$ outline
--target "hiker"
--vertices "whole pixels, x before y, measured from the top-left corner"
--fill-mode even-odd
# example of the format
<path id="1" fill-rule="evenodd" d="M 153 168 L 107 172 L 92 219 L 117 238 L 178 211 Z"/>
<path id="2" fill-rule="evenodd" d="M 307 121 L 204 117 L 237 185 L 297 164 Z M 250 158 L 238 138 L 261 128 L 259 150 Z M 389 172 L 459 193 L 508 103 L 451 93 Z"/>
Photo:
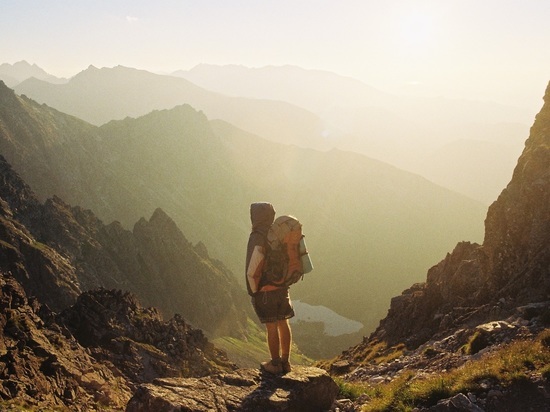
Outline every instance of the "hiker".
<path id="1" fill-rule="evenodd" d="M 266 259 L 267 233 L 275 218 L 275 210 L 270 203 L 263 202 L 251 204 L 250 211 L 252 230 L 249 237 L 246 260 L 246 280 L 248 292 L 252 297 L 252 303 L 255 311 L 261 323 L 265 324 L 267 333 L 267 342 L 270 354 L 271 360 L 261 363 L 262 370 L 275 374 L 291 372 L 291 365 L 289 361 L 292 336 L 289 320 L 294 314 L 289 295 L 289 288 L 285 286 L 275 286 L 271 284 L 266 284 L 264 273 Z"/>

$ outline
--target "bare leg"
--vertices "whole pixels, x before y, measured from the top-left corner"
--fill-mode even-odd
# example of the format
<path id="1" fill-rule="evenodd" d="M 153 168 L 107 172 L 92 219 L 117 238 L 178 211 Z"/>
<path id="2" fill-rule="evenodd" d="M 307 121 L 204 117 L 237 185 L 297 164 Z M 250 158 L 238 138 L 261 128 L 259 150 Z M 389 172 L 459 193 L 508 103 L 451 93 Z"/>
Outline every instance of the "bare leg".
<path id="1" fill-rule="evenodd" d="M 290 355 L 292 336 L 288 318 L 287 320 L 281 320 L 277 322 L 278 335 L 280 340 L 281 352 L 281 356 L 284 360 L 288 361 Z"/>
<path id="2" fill-rule="evenodd" d="M 269 350 L 272 360 L 279 360 L 281 355 L 280 354 L 280 342 L 279 335 L 278 322 L 270 322 L 265 324 L 267 332 L 267 342 Z"/>

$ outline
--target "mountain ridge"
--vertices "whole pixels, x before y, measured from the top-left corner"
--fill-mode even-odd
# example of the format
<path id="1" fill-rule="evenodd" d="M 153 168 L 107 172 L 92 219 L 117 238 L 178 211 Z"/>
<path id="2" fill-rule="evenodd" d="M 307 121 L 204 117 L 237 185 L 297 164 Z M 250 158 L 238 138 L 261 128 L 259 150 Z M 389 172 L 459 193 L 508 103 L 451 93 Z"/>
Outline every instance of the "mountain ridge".
<path id="1" fill-rule="evenodd" d="M 182 78 L 156 74 L 142 70 L 120 66 L 99 69 L 92 66 L 72 77 L 67 84 L 56 85 L 35 79 L 25 81 L 15 87 L 17 92 L 28 96 L 38 101 L 97 125 L 104 124 L 111 120 L 119 120 L 129 117 L 138 117 L 155 110 L 169 109 L 186 103 L 204 112 L 211 118 L 222 118 L 251 131 L 274 140 L 303 145 L 309 141 L 322 144 L 322 124 L 313 113 L 285 102 L 280 102 L 263 99 L 247 99 L 239 97 L 230 97 L 204 89 Z"/>
<path id="2" fill-rule="evenodd" d="M 127 116 L 138 117 L 156 109 L 167 109 L 185 103 L 205 112 L 209 118 L 226 120 L 241 128 L 274 141 L 322 150 L 334 147 L 359 152 L 424 176 L 430 180 L 489 204 L 507 182 L 532 117 L 527 111 L 493 103 L 443 98 L 415 98 L 384 93 L 356 79 L 321 70 L 308 70 L 293 66 L 270 66 L 256 69 L 233 65 L 222 66 L 198 65 L 190 70 L 161 75 L 120 65 L 112 68 L 98 68 L 91 66 L 74 76 L 67 84 L 57 85 L 31 78 L 16 87 L 18 92 L 98 125 L 113 119 L 121 119 Z M 463 173 L 462 158 L 447 152 L 447 159 L 441 159 L 437 153 L 444 145 L 461 140 L 468 153 L 476 152 L 482 161 L 468 165 L 477 176 L 473 181 Z M 503 161 L 494 160 L 490 151 L 478 152 L 479 146 L 475 141 L 490 142 L 498 147 L 498 152 Z"/>
<path id="3" fill-rule="evenodd" d="M 23 60 L 12 64 L 4 63 L 0 65 L 0 80 L 3 80 L 8 86 L 13 87 L 25 80 L 32 77 L 56 84 L 64 84 L 68 79 L 59 78 L 48 73 L 37 65 L 35 64 L 30 65 L 27 61 Z"/>
<path id="4" fill-rule="evenodd" d="M 54 197 L 41 204 L 26 185 L 21 181 L 4 159 L 0 158 L 3 180 L 0 191 L 5 207 L 6 222 L 4 232 L 25 233 L 30 240 L 18 241 L 21 246 L 28 243 L 31 248 L 19 246 L 19 259 L 26 263 L 27 271 L 11 269 L 18 280 L 33 294 L 56 310 L 60 310 L 73 303 L 77 295 L 85 291 L 102 287 L 127 290 L 136 293 L 145 304 L 157 306 L 168 317 L 180 312 L 193 324 L 214 336 L 230 336 L 241 337 L 247 333 L 247 317 L 250 311 L 245 292 L 238 286 L 235 278 L 221 262 L 210 260 L 205 246 L 200 256 L 195 247 L 190 244 L 171 218 L 162 209 L 156 209 L 149 221 L 143 218 L 136 223 L 133 231 L 125 230 L 118 221 L 105 226 L 90 210 L 69 206 L 58 197 Z M 10 229 L 20 221 L 26 225 L 18 231 Z M 14 264 L 14 258 L 6 259 L 8 271 Z M 42 273 L 42 277 L 29 276 L 34 271 Z M 17 239 L 15 234 L 4 239 Z M 50 283 L 44 280 L 45 275 L 50 277 Z M 4 249 L 11 250 L 13 246 L 6 245 Z M 50 258 L 44 262 L 44 255 Z"/>
<path id="5" fill-rule="evenodd" d="M 172 73 L 210 90 L 233 95 L 254 98 L 267 98 L 290 102 L 311 111 L 326 121 L 328 136 L 327 140 L 330 146 L 358 152 L 377 158 L 424 176 L 435 182 L 490 204 L 509 179 L 514 163 L 521 152 L 521 147 L 533 115 L 527 111 L 494 103 L 443 98 L 417 98 L 393 95 L 379 91 L 358 80 L 324 71 L 303 69 L 293 66 L 271 66 L 259 68 L 232 65 L 220 66 L 203 64 L 186 71 Z M 478 154 L 475 145 L 467 145 L 467 151 L 482 156 L 481 162 L 468 165 L 478 177 L 474 180 L 463 177 L 462 159 L 452 157 L 442 160 L 436 155 L 442 146 L 466 138 L 470 141 L 489 141 L 498 146 L 498 151 L 504 162 L 492 161 L 492 152 L 484 151 Z M 332 129 L 338 133 L 332 138 L 328 132 Z M 488 171 L 492 174 L 486 180 L 484 171 Z M 505 135 L 507 142 L 502 141 Z"/>
<path id="6" fill-rule="evenodd" d="M 311 282 L 301 282 L 294 287 L 295 298 L 316 305 L 324 305 L 350 319 L 358 320 L 371 329 L 382 315 L 388 299 L 419 276 L 431 261 L 462 238 L 481 238 L 480 228 L 484 213 L 481 204 L 430 183 L 425 179 L 361 155 L 337 150 L 324 152 L 273 143 L 220 121 L 210 121 L 205 114 L 183 104 L 171 110 L 155 111 L 139 118 L 112 121 L 98 128 L 83 122 L 78 123 L 71 140 L 49 149 L 47 155 L 40 151 L 18 151 L 4 139 L 0 139 L 0 150 L 15 153 L 10 159 L 27 182 L 45 199 L 55 194 L 69 203 L 93 210 L 103 221 L 120 221 L 123 226 L 130 227 L 143 216 L 151 216 L 157 207 L 161 207 L 195 244 L 202 240 L 212 256 L 221 261 L 242 281 L 242 257 L 249 231 L 248 205 L 259 199 L 270 199 L 279 213 L 297 215 L 307 229 L 308 245 L 315 252 L 316 270 Z M 38 122 L 36 129 L 45 134 L 56 124 L 65 124 L 72 118 L 59 114 L 50 121 Z M 0 110 L 0 119 L 19 109 L 4 105 Z M 7 122 L 1 124 L 15 137 L 19 125 L 9 126 Z M 36 170 L 32 165 L 48 160 L 52 163 Z M 369 312 L 358 310 L 364 300 L 368 300 Z M 363 292 L 353 284 L 372 285 Z M 362 244 L 362 253 L 355 253 L 354 244 Z M 28 108 L 40 112 L 43 106 L 34 104 Z M 392 259 L 398 249 L 401 259 Z M 87 133 L 78 138 L 80 128 Z"/>

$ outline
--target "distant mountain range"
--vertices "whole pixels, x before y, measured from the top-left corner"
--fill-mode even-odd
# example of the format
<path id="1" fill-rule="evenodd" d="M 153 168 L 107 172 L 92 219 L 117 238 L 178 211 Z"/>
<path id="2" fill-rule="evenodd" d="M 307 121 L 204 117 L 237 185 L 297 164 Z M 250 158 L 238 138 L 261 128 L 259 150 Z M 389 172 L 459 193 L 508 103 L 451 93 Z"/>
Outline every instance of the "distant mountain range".
<path id="1" fill-rule="evenodd" d="M 390 297 L 410 283 L 419 280 L 426 267 L 461 239 L 480 239 L 484 209 L 482 205 L 431 183 L 422 178 L 358 154 L 336 150 L 323 152 L 278 144 L 247 133 L 223 121 L 211 121 L 203 114 L 188 106 L 154 112 L 139 118 L 111 122 L 101 127 L 94 126 L 23 97 L 4 86 L 0 91 L 0 151 L 43 200 L 56 194 L 69 203 L 91 209 L 105 222 L 117 220 L 129 228 L 143 216 L 150 216 L 159 206 L 170 216 L 192 242 L 204 241 L 211 255 L 222 261 L 242 282 L 243 256 L 249 229 L 249 204 L 258 200 L 271 200 L 280 214 L 292 213 L 302 220 L 316 268 L 312 274 L 293 288 L 294 297 L 310 304 L 323 305 L 348 318 L 359 321 L 371 329 L 385 312 Z"/>
<path id="2" fill-rule="evenodd" d="M 100 69 L 91 66 L 70 79 L 66 84 L 53 84 L 47 81 L 31 78 L 17 85 L 16 90 L 18 94 L 23 94 L 41 103 L 45 103 L 65 113 L 73 115 L 96 125 L 100 125 L 115 119 L 119 120 L 128 117 L 138 117 L 160 109 L 169 109 L 185 103 L 203 112 L 211 119 L 222 119 L 251 132 L 275 141 L 303 146 L 323 146 L 322 130 L 323 126 L 321 119 L 307 110 L 285 102 L 262 99 L 250 99 L 238 97 L 231 97 L 204 89 L 182 78 L 155 74 L 145 71 L 120 66 Z"/>
<path id="3" fill-rule="evenodd" d="M 355 79 L 320 70 L 307 70 L 292 66 L 272 66 L 256 68 L 234 65 L 220 66 L 201 64 L 188 71 L 179 71 L 172 73 L 207 89 L 234 96 L 285 101 L 306 109 L 318 115 L 328 125 L 326 130 L 330 143 L 336 147 L 368 155 L 422 175 L 435 182 L 490 204 L 509 180 L 515 162 L 520 153 L 534 114 L 522 109 L 493 103 L 437 98 L 406 98 L 385 93 Z M 455 158 L 450 150 L 442 157 L 441 151 L 453 146 L 462 148 Z M 476 162 L 463 163 L 469 158 L 462 153 L 468 153 Z M 331 135 L 331 130 L 339 131 Z"/>
<path id="4" fill-rule="evenodd" d="M 359 152 L 422 175 L 435 182 L 489 204 L 509 179 L 513 165 L 521 151 L 533 114 L 521 109 L 490 103 L 440 98 L 434 99 L 404 98 L 381 92 L 357 80 L 318 70 L 305 70 L 294 66 L 268 67 L 253 69 L 240 66 L 222 66 L 200 65 L 191 70 L 175 72 L 173 76 L 157 75 L 145 71 L 121 67 L 98 69 L 92 66 L 70 79 L 67 84 L 58 84 L 38 76 L 18 84 L 15 89 L 19 93 L 98 125 L 113 119 L 141 116 L 155 109 L 167 109 L 186 103 L 203 112 L 211 119 L 223 119 L 242 129 L 277 142 L 324 150 L 332 147 Z M 463 156 L 438 157 L 445 146 L 460 144 L 465 152 L 482 161 L 471 164 L 471 173 L 477 176 L 473 181 L 470 174 L 464 172 Z"/>
<path id="5" fill-rule="evenodd" d="M 10 87 L 13 87 L 25 80 L 30 78 L 34 78 L 47 81 L 47 82 L 55 84 L 62 84 L 67 82 L 67 79 L 55 77 L 44 70 L 35 64 L 32 65 L 25 61 L 20 61 L 13 64 L 4 63 L 0 65 L 0 80 L 4 81 L 4 83 Z"/>

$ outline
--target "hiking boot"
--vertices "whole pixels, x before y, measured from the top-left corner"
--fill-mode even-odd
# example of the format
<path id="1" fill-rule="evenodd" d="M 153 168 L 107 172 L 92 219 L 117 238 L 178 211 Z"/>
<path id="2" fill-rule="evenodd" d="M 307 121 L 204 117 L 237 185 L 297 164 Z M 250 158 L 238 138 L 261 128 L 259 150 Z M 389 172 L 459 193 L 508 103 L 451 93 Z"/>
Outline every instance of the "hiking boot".
<path id="1" fill-rule="evenodd" d="M 261 362 L 261 369 L 272 374 L 281 374 L 283 370 L 281 363 L 275 364 L 271 361 Z"/>
<path id="2" fill-rule="evenodd" d="M 282 370 L 283 374 L 287 374 L 287 373 L 291 372 L 292 368 L 290 362 L 286 361 L 282 361 L 281 366 L 282 366 Z"/>

